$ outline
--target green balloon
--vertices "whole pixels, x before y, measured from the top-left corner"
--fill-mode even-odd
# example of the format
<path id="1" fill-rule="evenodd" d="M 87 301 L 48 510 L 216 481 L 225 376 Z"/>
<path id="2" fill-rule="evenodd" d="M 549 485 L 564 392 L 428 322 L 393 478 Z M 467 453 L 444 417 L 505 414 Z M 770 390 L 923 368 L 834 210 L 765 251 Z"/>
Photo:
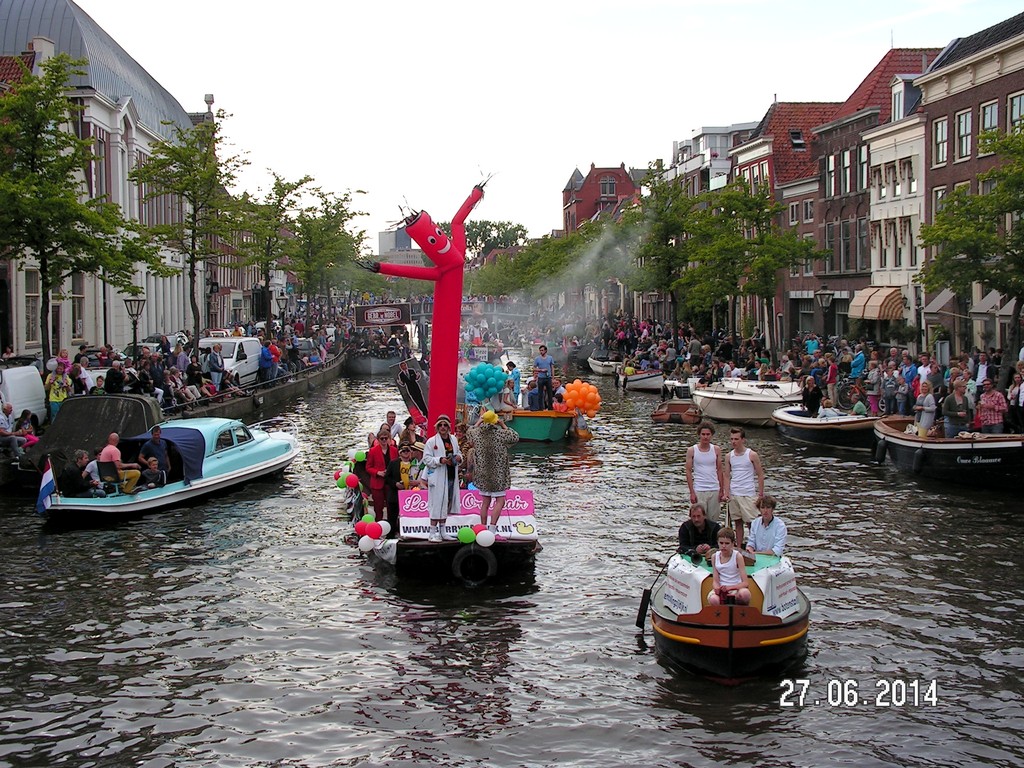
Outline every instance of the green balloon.
<path id="1" fill-rule="evenodd" d="M 368 523 L 375 522 L 375 516 L 371 513 L 367 513 L 362 516 L 361 521 Z"/>
<path id="2" fill-rule="evenodd" d="M 337 486 L 341 489 L 345 489 L 346 487 L 345 476 L 341 476 L 337 481 Z"/>
<path id="3" fill-rule="evenodd" d="M 366 460 L 366 452 L 361 450 L 355 453 L 355 462 L 361 462 Z"/>
<path id="4" fill-rule="evenodd" d="M 476 539 L 476 533 L 469 527 L 463 527 L 459 529 L 457 536 L 459 541 L 464 544 L 468 544 L 473 543 Z"/>

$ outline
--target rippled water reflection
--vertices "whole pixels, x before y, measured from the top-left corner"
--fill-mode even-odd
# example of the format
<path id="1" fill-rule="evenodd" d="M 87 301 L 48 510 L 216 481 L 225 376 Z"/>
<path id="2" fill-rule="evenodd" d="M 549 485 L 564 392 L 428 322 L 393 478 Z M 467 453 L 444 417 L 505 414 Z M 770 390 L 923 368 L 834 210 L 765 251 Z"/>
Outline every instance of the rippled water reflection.
<path id="1" fill-rule="evenodd" d="M 671 552 L 682 508 L 681 455 L 692 434 L 686 427 L 650 424 L 651 395 L 618 393 L 602 380 L 605 405 L 594 442 L 563 449 L 521 446 L 515 451 L 515 484 L 534 489 L 542 515 L 544 548 L 532 580 L 475 589 L 397 580 L 389 569 L 374 569 L 346 543 L 330 473 L 339 454 L 375 426 L 398 399 L 383 383 L 342 380 L 295 409 L 307 450 L 279 484 L 261 483 L 197 507 L 102 529 L 54 532 L 42 528 L 29 500 L 5 500 L 0 661 L 0 764 L 294 766 L 411 764 L 528 766 L 681 765 L 854 765 L 1017 765 L 1024 756 L 1021 668 L 1021 521 L 1013 497 L 919 482 L 843 455 L 790 446 L 769 430 L 750 431 L 790 531 L 790 549 L 813 608 L 808 658 L 793 675 L 810 680 L 805 707 L 780 708 L 778 679 L 727 688 L 662 666 L 653 651 L 653 638 L 632 627 L 640 595 Z M 828 681 L 856 680 L 862 693 L 874 697 L 876 681 L 897 678 L 939 681 L 939 706 L 828 706 Z"/>

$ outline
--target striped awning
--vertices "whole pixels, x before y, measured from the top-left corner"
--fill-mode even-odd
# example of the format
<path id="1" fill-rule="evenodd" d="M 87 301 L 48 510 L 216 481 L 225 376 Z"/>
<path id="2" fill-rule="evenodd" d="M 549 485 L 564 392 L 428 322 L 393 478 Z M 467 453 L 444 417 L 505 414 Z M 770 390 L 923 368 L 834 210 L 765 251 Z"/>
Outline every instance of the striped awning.
<path id="1" fill-rule="evenodd" d="M 873 286 L 856 292 L 850 304 L 848 315 L 850 319 L 881 320 L 898 320 L 904 318 L 904 301 L 901 287 L 881 287 Z"/>

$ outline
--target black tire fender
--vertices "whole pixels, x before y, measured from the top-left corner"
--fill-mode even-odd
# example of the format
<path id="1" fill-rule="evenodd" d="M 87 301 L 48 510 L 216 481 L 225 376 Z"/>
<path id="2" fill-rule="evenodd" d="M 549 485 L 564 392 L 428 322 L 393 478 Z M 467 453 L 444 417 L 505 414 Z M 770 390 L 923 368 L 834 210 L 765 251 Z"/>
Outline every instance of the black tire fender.
<path id="1" fill-rule="evenodd" d="M 876 463 L 881 464 L 885 462 L 887 450 L 887 441 L 883 438 L 878 440 L 874 454 L 874 459 Z"/>
<path id="2" fill-rule="evenodd" d="M 490 549 L 474 544 L 466 544 L 459 549 L 452 561 L 452 574 L 470 586 L 477 586 L 496 575 L 498 568 L 496 557 Z M 473 561 L 480 560 L 486 569 L 481 568 Z"/>
<path id="3" fill-rule="evenodd" d="M 913 458 L 913 472 L 916 474 L 920 474 L 924 465 L 926 457 L 926 451 L 922 448 L 918 448 L 915 452 Z"/>

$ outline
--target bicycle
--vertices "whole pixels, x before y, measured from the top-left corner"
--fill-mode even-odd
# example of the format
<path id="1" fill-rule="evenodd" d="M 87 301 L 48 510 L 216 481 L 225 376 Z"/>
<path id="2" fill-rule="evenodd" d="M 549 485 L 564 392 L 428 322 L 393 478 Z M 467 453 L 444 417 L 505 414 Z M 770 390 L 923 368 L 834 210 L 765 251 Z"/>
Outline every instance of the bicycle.
<path id="1" fill-rule="evenodd" d="M 864 388 L 859 384 L 857 379 L 847 374 L 843 374 L 837 382 L 837 405 L 844 410 L 850 410 L 853 406 L 852 394 L 857 393 L 861 402 L 867 403 L 867 394 Z M 878 405 L 879 413 L 885 414 L 885 398 L 880 396 Z"/>

